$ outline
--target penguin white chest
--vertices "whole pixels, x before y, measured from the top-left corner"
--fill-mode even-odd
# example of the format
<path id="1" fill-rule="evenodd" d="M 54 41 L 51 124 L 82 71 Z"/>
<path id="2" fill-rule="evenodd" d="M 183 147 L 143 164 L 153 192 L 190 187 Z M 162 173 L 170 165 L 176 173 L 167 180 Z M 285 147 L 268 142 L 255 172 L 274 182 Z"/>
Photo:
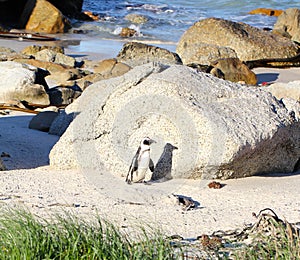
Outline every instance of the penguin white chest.
<path id="1" fill-rule="evenodd" d="M 144 168 L 148 169 L 147 168 L 149 167 L 150 157 L 150 151 L 145 151 L 141 153 L 139 160 L 138 167 L 139 169 Z"/>

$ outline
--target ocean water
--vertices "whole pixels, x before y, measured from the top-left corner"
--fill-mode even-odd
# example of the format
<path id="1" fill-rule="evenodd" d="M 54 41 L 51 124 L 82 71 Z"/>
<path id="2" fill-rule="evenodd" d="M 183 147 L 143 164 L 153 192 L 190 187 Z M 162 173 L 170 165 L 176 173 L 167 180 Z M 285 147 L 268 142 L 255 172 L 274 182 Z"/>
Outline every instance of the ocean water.
<path id="1" fill-rule="evenodd" d="M 171 1 L 161 0 L 139 1 L 141 0 L 125 1 L 117 1 L 103 0 L 99 1 L 91 0 L 84 0 L 83 10 L 90 11 L 99 16 L 100 20 L 91 22 L 78 22 L 74 21 L 73 27 L 83 30 L 87 33 L 77 37 L 81 37 L 81 41 L 79 45 L 73 47 L 74 51 L 78 51 L 82 52 L 89 51 L 93 51 L 105 53 L 113 51 L 112 55 L 116 54 L 115 50 L 120 48 L 127 39 L 122 39 L 119 35 L 121 28 L 128 27 L 135 29 L 138 34 L 130 39 L 164 47 L 172 51 L 176 50 L 176 45 L 183 33 L 197 21 L 210 17 L 217 17 L 239 22 L 243 22 L 261 28 L 266 27 L 271 29 L 278 18 L 262 15 L 251 15 L 247 12 L 257 8 L 268 8 L 285 10 L 289 8 L 300 8 L 300 0 L 268 0 L 264 1 L 218 0 L 213 1 L 209 0 L 195 0 L 189 1 L 175 0 Z M 139 14 L 147 17 L 148 21 L 140 25 L 131 23 L 124 18 L 129 14 Z M 119 40 L 120 44 L 116 44 Z"/>
<path id="2" fill-rule="evenodd" d="M 257 27 L 267 27 L 272 28 L 277 19 L 276 17 L 272 17 L 261 15 L 249 15 L 248 12 L 252 10 L 260 7 L 277 9 L 300 8 L 300 0 L 295 0 L 289 1 L 285 0 L 253 1 L 217 0 L 213 1 L 209 0 L 195 0 L 185 1 L 175 0 L 171 1 L 159 0 L 141 1 L 137 0 L 131 1 L 115 1 L 103 0 L 99 1 L 89 0 L 84 0 L 83 10 L 89 10 L 100 16 L 100 21 L 76 24 L 76 27 L 86 30 L 93 36 L 105 39 L 116 39 L 122 27 L 130 27 L 135 29 L 139 32 L 135 38 L 141 40 L 177 43 L 181 36 L 192 24 L 201 19 L 212 17 L 217 17 L 240 22 L 244 22 Z M 148 18 L 148 22 L 144 24 L 140 25 L 133 24 L 123 18 L 128 14 L 140 14 Z"/>

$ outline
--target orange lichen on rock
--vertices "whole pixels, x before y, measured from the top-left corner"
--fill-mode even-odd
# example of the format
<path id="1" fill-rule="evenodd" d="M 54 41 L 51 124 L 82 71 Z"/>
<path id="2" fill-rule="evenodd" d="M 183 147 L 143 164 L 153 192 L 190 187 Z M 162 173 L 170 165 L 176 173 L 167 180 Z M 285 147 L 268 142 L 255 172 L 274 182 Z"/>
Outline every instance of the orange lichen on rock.
<path id="1" fill-rule="evenodd" d="M 97 21 L 99 20 L 99 15 L 96 15 L 90 11 L 84 11 L 83 13 L 92 19 L 92 20 Z"/>
<path id="2" fill-rule="evenodd" d="M 249 14 L 261 14 L 271 16 L 278 16 L 284 11 L 282 10 L 277 10 L 265 8 L 258 8 L 256 9 L 255 9 L 249 12 Z"/>

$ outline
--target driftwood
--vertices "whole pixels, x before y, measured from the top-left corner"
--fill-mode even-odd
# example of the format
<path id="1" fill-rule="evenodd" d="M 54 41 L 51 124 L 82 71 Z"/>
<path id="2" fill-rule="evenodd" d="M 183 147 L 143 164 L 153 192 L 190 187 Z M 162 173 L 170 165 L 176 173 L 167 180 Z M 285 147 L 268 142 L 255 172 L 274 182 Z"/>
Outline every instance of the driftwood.
<path id="1" fill-rule="evenodd" d="M 42 41 L 53 41 L 57 40 L 56 38 L 48 36 L 37 34 L 39 33 L 35 33 L 17 32 L 8 32 L 0 31 L 0 37 L 5 38 L 16 38 L 21 40 L 25 40 Z"/>
<path id="2" fill-rule="evenodd" d="M 300 67 L 300 52 L 298 55 L 288 58 L 278 58 L 262 59 L 247 61 L 243 62 L 250 68 L 248 69 L 252 69 L 258 67 L 264 67 L 281 68 L 296 67 Z"/>
<path id="3" fill-rule="evenodd" d="M 25 108 L 16 107 L 14 106 L 4 105 L 0 105 L 0 110 L 13 110 L 23 112 L 35 114 L 36 114 L 40 113 L 37 111 Z"/>

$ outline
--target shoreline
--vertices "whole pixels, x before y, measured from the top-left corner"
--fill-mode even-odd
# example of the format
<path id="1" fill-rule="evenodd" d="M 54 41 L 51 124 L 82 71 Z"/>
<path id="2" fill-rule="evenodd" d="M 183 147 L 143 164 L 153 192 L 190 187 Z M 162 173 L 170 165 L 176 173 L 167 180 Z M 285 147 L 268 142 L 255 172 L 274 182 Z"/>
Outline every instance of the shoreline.
<path id="1" fill-rule="evenodd" d="M 126 42 L 135 41 L 134 39 L 129 39 L 125 40 L 123 39 L 116 40 L 100 39 L 93 37 L 81 35 L 67 35 L 55 35 L 60 39 L 56 41 L 20 41 L 16 39 L 0 39 L 0 47 L 8 47 L 18 52 L 19 52 L 26 47 L 32 45 L 43 45 L 54 46 L 52 45 L 60 46 L 65 48 L 65 54 L 73 57 L 80 61 L 83 60 L 101 60 L 115 58 Z M 287 83 L 293 81 L 300 81 L 300 67 L 282 68 L 272 68 L 258 67 L 251 70 L 257 75 L 258 85 L 264 82 L 273 83 Z M 163 48 L 176 53 L 176 43 L 167 43 L 152 41 L 143 41 L 143 43 Z"/>

